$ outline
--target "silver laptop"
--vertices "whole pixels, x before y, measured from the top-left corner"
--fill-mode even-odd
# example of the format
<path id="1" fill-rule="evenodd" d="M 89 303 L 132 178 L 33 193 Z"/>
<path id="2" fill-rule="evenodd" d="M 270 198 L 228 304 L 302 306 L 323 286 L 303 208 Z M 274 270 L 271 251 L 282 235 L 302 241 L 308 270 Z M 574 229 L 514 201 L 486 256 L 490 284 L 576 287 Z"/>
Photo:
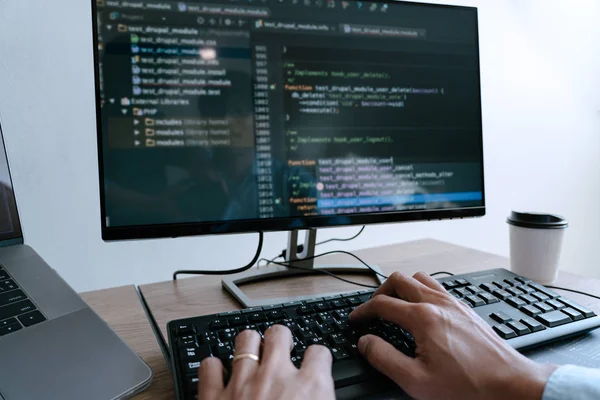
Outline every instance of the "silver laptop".
<path id="1" fill-rule="evenodd" d="M 0 400 L 41 399 L 116 399 L 127 398 L 147 387 L 151 381 L 152 371 L 108 326 L 36 252 L 24 243 L 3 140 L 0 127 L 0 354 Z"/>

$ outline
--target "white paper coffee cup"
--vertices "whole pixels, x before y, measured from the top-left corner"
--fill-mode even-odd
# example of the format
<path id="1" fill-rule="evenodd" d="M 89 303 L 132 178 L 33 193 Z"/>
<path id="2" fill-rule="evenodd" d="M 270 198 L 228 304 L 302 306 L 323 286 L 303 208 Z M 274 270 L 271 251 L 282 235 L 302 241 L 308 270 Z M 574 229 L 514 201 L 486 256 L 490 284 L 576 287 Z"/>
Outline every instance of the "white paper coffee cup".
<path id="1" fill-rule="evenodd" d="M 512 272 L 542 284 L 550 284 L 556 280 L 557 276 L 563 239 L 565 230 L 568 226 L 568 221 L 562 217 L 556 215 L 532 213 L 513 212 L 508 218 L 510 242 L 510 267 Z"/>

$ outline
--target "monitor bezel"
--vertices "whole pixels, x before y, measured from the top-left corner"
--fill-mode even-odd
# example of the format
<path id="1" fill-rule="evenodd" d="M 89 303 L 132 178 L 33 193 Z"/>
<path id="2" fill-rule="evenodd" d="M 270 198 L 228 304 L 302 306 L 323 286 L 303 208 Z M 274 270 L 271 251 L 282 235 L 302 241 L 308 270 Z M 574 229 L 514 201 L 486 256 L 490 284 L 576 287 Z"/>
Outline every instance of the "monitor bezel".
<path id="1" fill-rule="evenodd" d="M 95 91 L 98 158 L 102 237 L 103 241 L 116 241 L 142 239 L 171 238 L 189 236 L 280 231 L 288 231 L 300 229 L 345 227 L 359 225 L 458 219 L 486 216 L 483 140 L 483 117 L 481 93 L 481 72 L 478 7 L 461 6 L 389 0 L 362 0 L 368 2 L 395 4 L 399 3 L 434 8 L 453 8 L 473 11 L 475 19 L 475 44 L 477 56 L 479 106 L 481 141 L 481 176 L 482 202 L 481 206 L 446 209 L 416 210 L 361 214 L 349 214 L 333 216 L 310 216 L 264 219 L 254 219 L 223 221 L 211 221 L 165 224 L 107 227 L 104 179 L 104 154 L 102 128 L 98 45 L 96 0 L 91 0 Z"/>

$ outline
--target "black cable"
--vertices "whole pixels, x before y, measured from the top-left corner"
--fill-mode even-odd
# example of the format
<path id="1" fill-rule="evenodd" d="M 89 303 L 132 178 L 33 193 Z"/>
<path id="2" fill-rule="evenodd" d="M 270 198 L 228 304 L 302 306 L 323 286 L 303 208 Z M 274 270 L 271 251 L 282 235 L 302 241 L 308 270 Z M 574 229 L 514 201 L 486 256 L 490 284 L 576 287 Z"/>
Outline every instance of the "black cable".
<path id="1" fill-rule="evenodd" d="M 243 272 L 252 268 L 259 258 L 262 250 L 264 234 L 262 231 L 258 232 L 259 240 L 256 252 L 254 257 L 250 263 L 245 266 L 240 268 L 222 271 L 223 270 L 179 270 L 173 273 L 173 280 L 177 280 L 177 275 L 183 275 L 181 274 L 192 275 L 228 275 L 235 274 Z"/>
<path id="2" fill-rule="evenodd" d="M 388 277 L 373 268 L 368 264 L 360 258 L 354 254 L 346 251 L 340 250 L 333 250 L 335 251 L 331 251 L 312 256 L 303 258 L 303 259 L 297 261 L 300 261 L 311 260 L 334 254 L 345 254 L 350 256 L 354 258 L 374 273 L 385 279 L 389 278 Z"/>
<path id="3" fill-rule="evenodd" d="M 347 238 L 334 238 L 319 242 L 317 242 L 314 246 L 321 245 L 332 242 L 344 242 L 351 241 L 355 239 L 362 234 L 363 231 L 365 230 L 366 226 L 363 226 L 354 236 Z"/>
<path id="4" fill-rule="evenodd" d="M 429 275 L 432 277 L 439 275 L 445 274 L 446 275 L 450 276 L 454 276 L 454 274 L 449 272 L 443 271 L 439 271 L 441 272 L 437 272 Z"/>
<path id="5" fill-rule="evenodd" d="M 334 273 L 326 270 L 310 268 L 298 267 L 285 263 L 274 261 L 270 263 L 293 269 L 305 271 L 308 273 L 320 273 L 325 274 L 341 281 L 354 285 L 372 289 L 376 289 L 380 287 L 361 283 L 343 278 Z"/>
<path id="6" fill-rule="evenodd" d="M 559 287 L 553 286 L 544 286 L 551 289 L 560 290 L 561 290 L 578 294 L 594 298 L 600 300 L 600 296 L 597 296 L 589 293 L 583 292 L 577 290 Z"/>

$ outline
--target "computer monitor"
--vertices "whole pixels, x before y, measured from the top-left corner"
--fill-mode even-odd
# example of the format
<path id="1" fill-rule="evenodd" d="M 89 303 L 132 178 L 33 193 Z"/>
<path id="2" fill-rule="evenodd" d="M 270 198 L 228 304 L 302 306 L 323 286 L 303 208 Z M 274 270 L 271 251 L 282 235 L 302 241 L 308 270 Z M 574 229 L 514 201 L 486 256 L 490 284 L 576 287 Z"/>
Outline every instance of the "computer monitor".
<path id="1" fill-rule="evenodd" d="M 264 231 L 293 231 L 301 229 L 481 216 L 485 215 L 477 9 L 473 8 L 390 1 L 293 0 L 125 1 L 97 0 L 93 1 L 99 162 L 103 240 L 113 240 Z"/>

